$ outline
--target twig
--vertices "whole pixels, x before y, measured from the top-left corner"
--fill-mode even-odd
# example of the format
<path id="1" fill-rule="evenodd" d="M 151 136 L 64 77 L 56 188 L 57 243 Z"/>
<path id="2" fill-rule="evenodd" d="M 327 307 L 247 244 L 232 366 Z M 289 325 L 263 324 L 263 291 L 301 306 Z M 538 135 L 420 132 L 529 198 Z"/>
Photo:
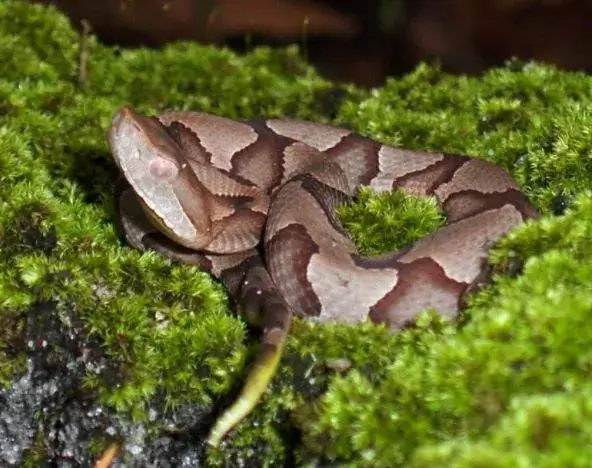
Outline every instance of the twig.
<path id="1" fill-rule="evenodd" d="M 108 468 L 114 460 L 117 455 L 119 451 L 119 444 L 111 444 L 107 449 L 102 455 L 100 459 L 95 463 L 94 468 Z"/>
<path id="2" fill-rule="evenodd" d="M 79 85 L 83 86 L 86 84 L 88 77 L 88 58 L 89 54 L 88 45 L 88 37 L 92 29 L 91 25 L 86 19 L 82 19 L 81 22 L 82 27 L 82 31 L 80 35 L 79 50 L 79 57 L 78 80 Z"/>

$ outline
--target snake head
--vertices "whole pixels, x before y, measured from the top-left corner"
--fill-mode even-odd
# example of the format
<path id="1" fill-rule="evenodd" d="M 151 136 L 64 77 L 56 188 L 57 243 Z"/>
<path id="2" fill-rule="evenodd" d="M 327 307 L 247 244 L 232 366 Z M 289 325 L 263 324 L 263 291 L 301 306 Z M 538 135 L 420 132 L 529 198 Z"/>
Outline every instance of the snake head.
<path id="1" fill-rule="evenodd" d="M 166 127 L 157 119 L 141 115 L 126 105 L 114 115 L 108 133 L 109 145 L 114 159 L 122 174 L 129 183 L 147 216 L 157 229 L 176 242 L 184 246 L 198 250 L 207 245 L 212 238 L 208 196 L 187 163 L 179 146 L 167 131 Z"/>

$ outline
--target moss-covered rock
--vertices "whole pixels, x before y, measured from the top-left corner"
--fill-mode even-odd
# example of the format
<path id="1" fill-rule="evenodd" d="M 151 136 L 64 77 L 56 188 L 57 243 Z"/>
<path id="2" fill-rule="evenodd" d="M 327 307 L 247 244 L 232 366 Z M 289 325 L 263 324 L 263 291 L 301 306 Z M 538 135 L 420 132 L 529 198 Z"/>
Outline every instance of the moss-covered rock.
<path id="1" fill-rule="evenodd" d="M 112 441 L 122 444 L 122 460 L 144 464 L 166 459 L 180 466 L 191 463 L 265 465 L 293 462 L 300 465 L 403 466 L 583 466 L 592 456 L 589 377 L 592 363 L 592 246 L 592 79 L 531 63 L 512 62 L 479 78 L 453 77 L 425 65 L 373 92 L 331 85 L 305 66 L 295 49 L 257 49 L 245 56 L 192 44 L 173 44 L 160 51 L 108 49 L 89 38 L 87 83 L 78 85 L 79 39 L 62 16 L 53 9 L 9 0 L 0 0 L 0 395 L 0 458 L 3 464 L 34 466 L 41 460 L 59 460 L 68 454 L 79 464 L 91 463 Z M 107 148 L 105 130 L 115 109 L 127 103 L 148 114 L 167 108 L 193 109 L 232 117 L 291 116 L 346 125 L 365 135 L 396 145 L 480 155 L 509 169 L 544 217 L 517 229 L 496 247 L 490 256 L 496 275 L 488 288 L 473 296 L 460 323 L 451 325 L 426 314 L 416 328 L 393 335 L 370 323 L 354 327 L 296 322 L 280 370 L 262 404 L 231 434 L 219 452 L 205 453 L 201 442 L 216 412 L 240 385 L 258 343 L 247 335 L 243 322 L 231 314 L 223 288 L 194 268 L 171 264 L 155 255 L 139 253 L 122 244 L 114 229 L 113 193 L 116 170 Z M 400 246 L 433 228 L 440 221 L 432 205 L 394 196 L 364 198 L 343 215 L 353 235 L 370 251 Z M 400 238 L 382 239 L 400 225 L 404 228 Z"/>

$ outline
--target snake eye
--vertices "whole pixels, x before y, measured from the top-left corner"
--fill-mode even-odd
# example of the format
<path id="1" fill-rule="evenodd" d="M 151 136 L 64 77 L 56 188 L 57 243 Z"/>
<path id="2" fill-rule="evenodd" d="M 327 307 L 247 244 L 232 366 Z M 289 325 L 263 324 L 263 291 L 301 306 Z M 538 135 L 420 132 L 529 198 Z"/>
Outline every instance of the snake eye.
<path id="1" fill-rule="evenodd" d="M 167 159 L 156 157 L 150 161 L 148 167 L 150 175 L 157 181 L 165 183 L 169 182 L 175 178 L 179 174 L 179 169 L 177 165 L 172 161 Z"/>

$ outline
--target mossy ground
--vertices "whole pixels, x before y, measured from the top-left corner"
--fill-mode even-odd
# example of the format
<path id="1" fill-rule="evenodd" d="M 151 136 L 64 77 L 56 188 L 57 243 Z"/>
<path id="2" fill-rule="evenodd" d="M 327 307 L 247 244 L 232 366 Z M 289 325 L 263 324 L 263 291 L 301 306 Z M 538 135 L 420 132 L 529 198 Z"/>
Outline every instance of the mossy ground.
<path id="1" fill-rule="evenodd" d="M 147 114 L 168 108 L 194 109 L 231 117 L 290 116 L 347 125 L 363 134 L 395 145 L 479 155 L 508 168 L 544 217 L 520 228 L 502 241 L 490 255 L 496 275 L 488 288 L 473 296 L 460 324 L 446 324 L 426 314 L 417 328 L 393 335 L 376 326 L 320 326 L 296 321 L 280 370 L 268 395 L 252 415 L 234 431 L 222 451 L 207 455 L 209 464 L 257 461 L 263 465 L 290 460 L 304 466 L 327 463 L 356 466 L 585 466 L 592 457 L 592 332 L 592 78 L 536 64 L 516 62 L 474 78 L 452 77 L 425 65 L 373 92 L 331 85 L 305 66 L 294 49 L 273 52 L 260 48 L 244 57 L 192 44 L 174 44 L 161 51 L 108 49 L 90 38 L 87 84 L 77 84 L 78 38 L 62 15 L 48 8 L 4 0 L 0 2 L 0 270 L 0 381 L 5 388 L 23 368 L 24 353 L 14 353 L 12 342 L 22 331 L 21 318 L 41 302 L 74 312 L 119 370 L 114 381 L 90 373 L 84 382 L 105 404 L 142 421 L 157 395 L 169 412 L 183 404 L 207 414 L 214 403 L 240 384 L 257 343 L 248 339 L 243 322 L 230 314 L 224 290 L 205 274 L 123 246 L 114 231 L 113 192 L 116 170 L 107 150 L 105 132 L 114 110 L 127 103 Z M 382 233 L 404 224 L 405 242 L 422 234 L 438 217 L 429 206 L 401 202 L 395 197 L 364 199 L 369 215 L 359 216 L 359 206 L 350 210 L 350 228 L 369 249 L 382 249 Z M 335 359 L 348 360 L 350 368 L 340 373 L 331 364 Z"/>

